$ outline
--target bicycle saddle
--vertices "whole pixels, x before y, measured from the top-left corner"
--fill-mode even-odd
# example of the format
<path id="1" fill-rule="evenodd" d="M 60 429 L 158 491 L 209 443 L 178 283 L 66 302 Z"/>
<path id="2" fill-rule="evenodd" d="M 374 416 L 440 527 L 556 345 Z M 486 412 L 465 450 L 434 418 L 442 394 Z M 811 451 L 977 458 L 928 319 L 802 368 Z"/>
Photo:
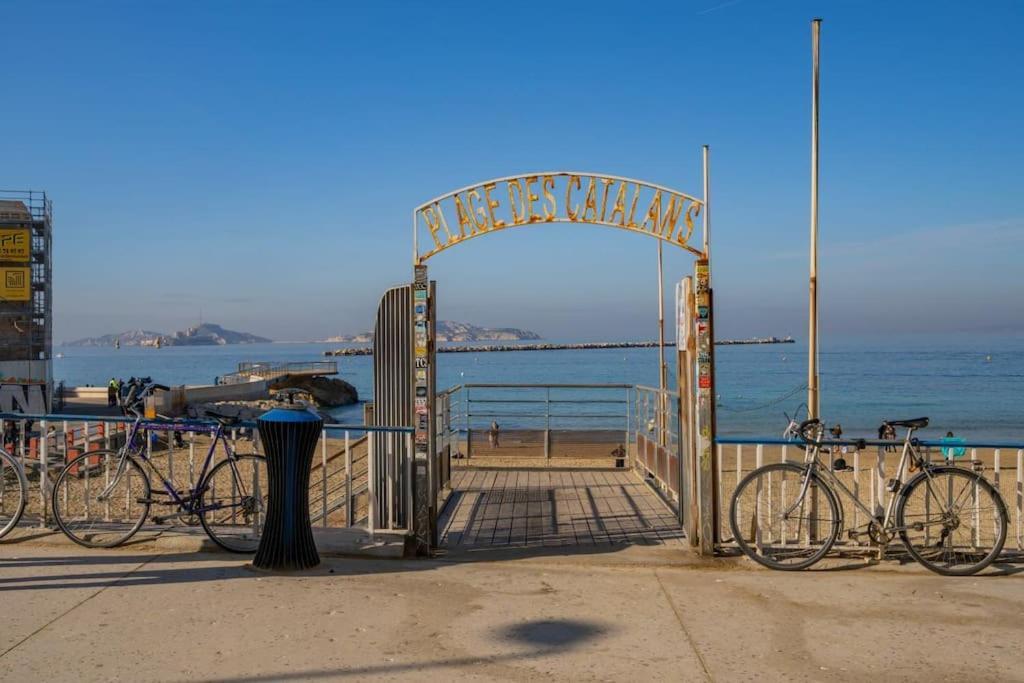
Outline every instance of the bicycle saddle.
<path id="1" fill-rule="evenodd" d="M 904 420 L 887 420 L 886 423 L 895 427 L 905 427 L 917 429 L 927 427 L 929 423 L 929 417 L 919 417 L 921 418 L 916 418 Z"/>

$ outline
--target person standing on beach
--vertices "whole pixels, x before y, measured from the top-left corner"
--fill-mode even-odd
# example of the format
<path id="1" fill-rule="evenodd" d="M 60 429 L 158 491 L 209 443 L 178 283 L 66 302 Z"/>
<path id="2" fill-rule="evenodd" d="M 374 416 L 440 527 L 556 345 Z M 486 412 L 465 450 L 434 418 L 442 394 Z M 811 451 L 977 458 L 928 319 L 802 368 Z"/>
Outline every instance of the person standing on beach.
<path id="1" fill-rule="evenodd" d="M 116 379 L 112 377 L 109 381 L 107 395 L 108 403 L 108 407 L 113 407 L 116 405 L 119 387 Z"/>
<path id="2" fill-rule="evenodd" d="M 500 428 L 495 419 L 491 424 L 490 429 L 488 433 L 490 446 L 492 448 L 499 448 L 500 444 L 499 445 Z"/>
<path id="3" fill-rule="evenodd" d="M 946 460 L 963 457 L 966 453 L 966 448 L 961 444 L 965 443 L 963 439 L 956 437 L 952 431 L 948 431 L 945 437 L 940 441 L 943 445 L 941 449 L 943 456 Z"/>

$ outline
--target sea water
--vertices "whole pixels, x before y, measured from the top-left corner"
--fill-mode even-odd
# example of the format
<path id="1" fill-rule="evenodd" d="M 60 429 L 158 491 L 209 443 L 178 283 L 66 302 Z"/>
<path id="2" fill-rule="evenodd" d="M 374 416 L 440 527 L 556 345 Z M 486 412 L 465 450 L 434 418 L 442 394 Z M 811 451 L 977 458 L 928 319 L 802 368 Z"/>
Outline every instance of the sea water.
<path id="1" fill-rule="evenodd" d="M 878 335 L 873 337 L 823 339 L 820 355 L 822 417 L 830 424 L 841 423 L 846 436 L 874 436 L 882 420 L 929 416 L 932 425 L 923 435 L 937 437 L 953 430 L 958 436 L 1024 440 L 1024 335 L 974 335 L 908 336 Z M 324 360 L 323 352 L 343 344 L 274 344 L 149 348 L 56 348 L 64 356 L 54 360 L 54 377 L 69 386 L 86 385 L 105 386 L 111 377 L 149 376 L 163 384 L 212 384 L 217 376 L 233 372 L 241 360 L 278 362 Z M 742 436 L 778 436 L 785 426 L 784 411 L 793 414 L 806 399 L 806 345 L 798 344 L 718 346 L 715 352 L 719 434 Z M 438 353 L 438 389 L 469 383 L 616 383 L 658 386 L 658 352 L 657 348 L 623 349 Z M 372 358 L 368 356 L 338 357 L 340 378 L 356 386 L 362 400 L 372 400 Z M 331 411 L 338 420 L 350 424 L 361 423 L 361 405 Z M 668 346 L 666 356 L 673 385 L 675 350 Z"/>

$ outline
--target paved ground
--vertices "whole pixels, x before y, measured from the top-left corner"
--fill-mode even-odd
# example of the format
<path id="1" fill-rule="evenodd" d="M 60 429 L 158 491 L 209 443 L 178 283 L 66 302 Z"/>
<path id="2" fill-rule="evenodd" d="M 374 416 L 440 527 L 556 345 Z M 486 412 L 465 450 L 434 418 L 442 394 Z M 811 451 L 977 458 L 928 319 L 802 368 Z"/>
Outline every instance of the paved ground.
<path id="1" fill-rule="evenodd" d="M 221 554 L 163 553 L 143 546 L 119 551 L 88 551 L 69 546 L 40 546 L 29 540 L 0 546 L 0 581 L 5 629 L 0 630 L 0 679 L 12 681 L 343 680 L 347 679 L 590 680 L 1024 680 L 1024 575 L 951 579 L 896 565 L 786 574 L 753 569 L 743 561 L 699 562 L 683 548 L 598 545 L 587 548 L 551 547 L 478 553 L 478 561 L 326 559 L 320 568 L 298 576 L 263 575 L 246 568 L 246 559 Z"/>
<path id="2" fill-rule="evenodd" d="M 634 544 L 683 546 L 683 534 L 673 512 L 638 476 L 629 470 L 461 470 L 452 473 L 452 496 L 439 523 L 442 545 L 453 551 L 505 546 L 524 547 L 587 545 L 628 542 Z"/>

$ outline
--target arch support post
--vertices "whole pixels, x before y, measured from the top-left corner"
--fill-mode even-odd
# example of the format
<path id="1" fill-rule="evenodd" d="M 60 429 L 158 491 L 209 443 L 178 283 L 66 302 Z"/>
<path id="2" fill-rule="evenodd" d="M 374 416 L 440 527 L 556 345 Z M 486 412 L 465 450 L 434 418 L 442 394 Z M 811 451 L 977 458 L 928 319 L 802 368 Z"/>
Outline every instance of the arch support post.
<path id="1" fill-rule="evenodd" d="M 698 548 L 701 555 L 713 555 L 719 539 L 719 510 L 715 439 L 716 425 L 715 416 L 713 304 L 708 260 L 702 259 L 696 262 L 694 282 L 695 302 L 695 346 L 697 386 L 695 405 L 696 439 L 696 505 L 698 512 Z"/>

